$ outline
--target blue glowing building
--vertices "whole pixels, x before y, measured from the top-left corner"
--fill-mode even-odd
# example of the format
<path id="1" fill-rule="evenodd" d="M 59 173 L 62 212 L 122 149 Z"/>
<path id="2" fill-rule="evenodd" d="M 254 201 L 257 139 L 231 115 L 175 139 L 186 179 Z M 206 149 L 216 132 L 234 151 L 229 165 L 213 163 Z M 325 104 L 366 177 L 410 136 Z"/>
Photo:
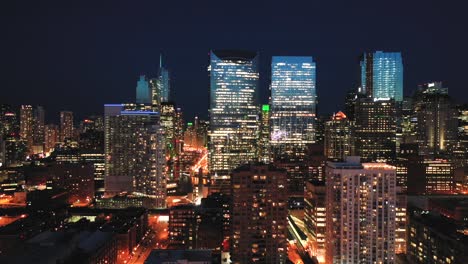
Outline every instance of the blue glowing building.
<path id="1" fill-rule="evenodd" d="M 151 94 L 151 90 L 149 84 L 149 83 L 146 78 L 145 75 L 140 75 L 140 77 L 138 81 L 137 80 L 136 95 L 136 102 L 139 104 L 151 104 L 152 100 Z"/>
<path id="2" fill-rule="evenodd" d="M 280 149 L 282 151 L 289 146 L 298 147 L 314 142 L 315 136 L 314 131 L 314 127 L 316 112 L 317 97 L 316 92 L 316 65 L 312 57 L 273 56 L 271 66 L 272 70 L 271 81 L 271 144 L 274 149 Z"/>
<path id="3" fill-rule="evenodd" d="M 370 53 L 364 53 L 361 62 L 361 90 L 360 92 L 376 100 L 384 100 L 393 99 L 399 103 L 403 100 L 403 70 L 402 57 L 400 52 L 387 52 L 378 51 Z"/>
<path id="4" fill-rule="evenodd" d="M 163 66 L 162 59 L 162 54 L 160 57 L 160 61 L 158 79 L 158 87 L 160 98 L 160 102 L 169 102 L 171 98 L 170 97 L 170 77 L 169 72 L 167 68 Z"/>

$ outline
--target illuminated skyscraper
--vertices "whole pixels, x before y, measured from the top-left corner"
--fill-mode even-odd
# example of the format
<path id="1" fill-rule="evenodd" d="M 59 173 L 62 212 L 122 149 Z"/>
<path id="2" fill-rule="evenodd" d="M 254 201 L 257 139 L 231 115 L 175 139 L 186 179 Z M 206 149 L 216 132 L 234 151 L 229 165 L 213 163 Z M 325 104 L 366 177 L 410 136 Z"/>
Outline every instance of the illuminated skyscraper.
<path id="1" fill-rule="evenodd" d="M 345 156 L 354 156 L 354 136 L 353 132 L 354 126 L 354 122 L 349 120 L 345 114 L 341 111 L 333 115 L 332 119 L 325 124 L 325 156 L 330 159 L 337 160 L 345 160 Z"/>
<path id="2" fill-rule="evenodd" d="M 375 100 L 371 98 L 359 98 L 356 100 L 355 113 L 355 147 L 356 154 L 360 156 L 365 162 L 390 161 L 396 159 L 396 125 L 395 100 Z"/>
<path id="3" fill-rule="evenodd" d="M 132 192 L 154 199 L 153 208 L 164 208 L 166 195 L 166 181 L 164 175 L 164 170 L 166 161 L 164 153 L 164 145 L 163 132 L 159 125 L 159 113 L 151 111 L 151 107 L 131 104 L 118 104 L 116 105 L 105 105 L 105 155 L 106 159 L 105 168 L 105 184 L 106 194 L 110 195 L 114 195 L 123 191 Z"/>
<path id="4" fill-rule="evenodd" d="M 33 112 L 33 107 L 30 105 L 22 105 L 20 111 L 20 135 L 21 139 L 25 141 L 27 148 L 28 152 L 30 153 L 32 152 L 33 140 L 34 123 Z"/>
<path id="5" fill-rule="evenodd" d="M 160 99 L 160 102 L 169 102 L 170 100 L 170 77 L 168 69 L 163 66 L 162 59 L 162 53 L 160 56 L 159 72 L 158 77 L 158 87 Z"/>
<path id="6" fill-rule="evenodd" d="M 152 96 L 151 98 L 152 92 L 149 83 L 146 78 L 145 75 L 140 75 L 136 88 L 136 102 L 139 104 L 151 104 L 152 102 Z"/>
<path id="7" fill-rule="evenodd" d="M 329 162 L 326 168 L 327 179 L 326 184 L 326 259 L 325 263 L 333 264 L 368 263 L 395 263 L 396 196 L 396 176 L 395 167 L 382 163 L 360 163 L 357 157 L 348 157 L 346 162 Z"/>
<path id="8" fill-rule="evenodd" d="M 33 138 L 34 148 L 38 150 L 36 153 L 45 151 L 44 150 L 45 136 L 45 111 L 43 107 L 41 106 L 37 106 L 34 110 L 34 125 Z"/>
<path id="9" fill-rule="evenodd" d="M 174 103 L 166 103 L 162 102 L 161 105 L 161 112 L 160 123 L 162 130 L 163 128 L 164 136 L 165 148 L 166 152 L 165 154 L 168 159 L 169 157 L 168 175 L 167 175 L 170 180 L 174 179 L 174 168 L 173 164 L 176 153 L 175 148 L 176 150 L 175 133 L 176 111 Z"/>
<path id="10" fill-rule="evenodd" d="M 361 93 L 365 94 L 369 97 L 374 98 L 378 100 L 383 99 L 393 99 L 398 102 L 403 101 L 403 70 L 402 57 L 400 52 L 387 52 L 378 51 L 370 53 L 364 53 L 361 62 Z"/>
<path id="11" fill-rule="evenodd" d="M 316 113 L 317 96 L 316 95 L 316 66 L 312 57 L 283 57 L 276 56 L 272 57 L 271 95 L 271 142 L 274 152 L 295 151 L 290 148 L 302 148 L 305 144 L 314 143 L 315 138 L 314 131 L 314 124 Z"/>
<path id="12" fill-rule="evenodd" d="M 244 51 L 222 50 L 215 50 L 210 52 L 211 60 L 209 69 L 210 73 L 210 122 L 209 145 L 209 167 L 212 174 L 220 176 L 227 176 L 229 171 L 241 164 L 256 160 L 256 140 L 258 128 L 257 123 L 257 109 L 256 98 L 259 74 L 258 69 L 258 56 L 256 52 Z"/>
<path id="13" fill-rule="evenodd" d="M 440 82 L 424 84 L 420 86 L 413 99 L 414 115 L 416 122 L 417 141 L 419 144 L 420 155 L 436 155 L 451 149 L 456 144 L 457 134 L 457 119 L 456 108 L 448 94 L 448 88 L 444 88 Z"/>
<path id="14" fill-rule="evenodd" d="M 62 142 L 66 140 L 64 139 L 69 139 L 73 138 L 73 133 L 74 129 L 73 124 L 73 112 L 67 111 L 61 111 L 60 114 L 60 139 Z"/>
<path id="15" fill-rule="evenodd" d="M 259 126 L 258 152 L 258 161 L 265 163 L 270 163 L 272 158 L 271 152 L 270 139 L 270 117 L 271 113 L 270 111 L 270 107 L 268 104 L 262 106 L 260 115 Z"/>
<path id="16" fill-rule="evenodd" d="M 54 148 L 56 143 L 59 142 L 60 134 L 60 130 L 58 126 L 54 124 L 49 124 L 45 126 L 45 148 L 44 150 L 47 154 L 48 153 L 52 152 Z"/>

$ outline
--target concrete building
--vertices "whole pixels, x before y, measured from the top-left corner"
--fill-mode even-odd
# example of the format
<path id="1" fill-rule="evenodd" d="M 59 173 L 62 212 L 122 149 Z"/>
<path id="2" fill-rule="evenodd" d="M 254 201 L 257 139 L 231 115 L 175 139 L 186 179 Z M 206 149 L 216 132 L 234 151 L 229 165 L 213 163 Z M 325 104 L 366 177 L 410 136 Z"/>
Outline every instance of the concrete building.
<path id="1" fill-rule="evenodd" d="M 395 232 L 396 226 L 395 222 L 396 204 L 396 176 L 395 167 L 382 163 L 360 163 L 359 157 L 350 157 L 344 162 L 328 162 L 326 170 L 327 178 L 326 182 L 327 188 L 326 195 L 327 199 L 326 210 L 326 263 L 334 264 L 367 263 L 395 263 Z"/>

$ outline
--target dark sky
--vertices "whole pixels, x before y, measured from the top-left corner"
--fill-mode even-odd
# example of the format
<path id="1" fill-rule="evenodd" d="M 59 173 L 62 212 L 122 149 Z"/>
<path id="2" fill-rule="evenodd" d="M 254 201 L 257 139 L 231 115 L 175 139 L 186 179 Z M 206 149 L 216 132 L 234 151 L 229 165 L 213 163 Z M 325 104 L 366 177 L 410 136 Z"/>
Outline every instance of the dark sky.
<path id="1" fill-rule="evenodd" d="M 177 104 L 182 107 L 188 120 L 196 114 L 207 116 L 209 81 L 207 71 L 209 49 L 232 48 L 258 50 L 261 57 L 261 100 L 267 102 L 270 65 L 271 55 L 312 55 L 317 63 L 317 85 L 319 100 L 319 112 L 323 114 L 341 109 L 345 92 L 359 84 L 359 54 L 366 50 L 402 51 L 404 63 L 405 94 L 411 93 L 417 84 L 434 80 L 444 81 L 452 96 L 467 103 L 468 37 L 468 18 L 466 1 L 420 1 L 416 0 L 370 1 L 255 1 L 205 1 L 201 0 L 135 1 L 100 0 L 88 1 L 32 1 L 10 0 L 0 3 L 0 103 L 21 104 L 39 104 L 45 106 L 49 120 L 58 120 L 58 111 L 67 109 L 76 112 L 78 117 L 103 112 L 103 103 L 134 102 L 136 81 L 140 73 L 156 74 L 159 53 L 163 52 L 172 76 L 172 83 Z"/>

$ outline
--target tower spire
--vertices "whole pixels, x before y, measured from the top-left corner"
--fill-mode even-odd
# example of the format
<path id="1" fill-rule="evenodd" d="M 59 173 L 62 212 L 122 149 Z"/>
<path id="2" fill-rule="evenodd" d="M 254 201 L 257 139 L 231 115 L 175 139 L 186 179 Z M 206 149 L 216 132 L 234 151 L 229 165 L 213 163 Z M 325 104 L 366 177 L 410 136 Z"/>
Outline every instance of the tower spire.
<path id="1" fill-rule="evenodd" d="M 160 62 L 159 67 L 162 68 L 162 53 L 160 53 Z"/>

